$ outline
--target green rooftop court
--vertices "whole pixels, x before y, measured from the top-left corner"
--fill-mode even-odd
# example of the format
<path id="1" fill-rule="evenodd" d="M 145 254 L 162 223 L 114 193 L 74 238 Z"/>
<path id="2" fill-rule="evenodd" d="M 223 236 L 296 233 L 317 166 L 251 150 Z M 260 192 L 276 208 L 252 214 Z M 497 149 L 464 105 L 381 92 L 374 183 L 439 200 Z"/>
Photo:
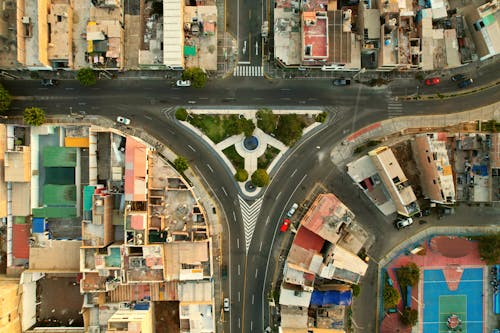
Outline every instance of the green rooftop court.
<path id="1" fill-rule="evenodd" d="M 43 167 L 76 167 L 77 163 L 77 149 L 72 147 L 58 147 L 51 146 L 43 148 Z"/>
<path id="2" fill-rule="evenodd" d="M 76 185 L 61 185 L 47 184 L 43 186 L 43 206 L 76 206 Z"/>

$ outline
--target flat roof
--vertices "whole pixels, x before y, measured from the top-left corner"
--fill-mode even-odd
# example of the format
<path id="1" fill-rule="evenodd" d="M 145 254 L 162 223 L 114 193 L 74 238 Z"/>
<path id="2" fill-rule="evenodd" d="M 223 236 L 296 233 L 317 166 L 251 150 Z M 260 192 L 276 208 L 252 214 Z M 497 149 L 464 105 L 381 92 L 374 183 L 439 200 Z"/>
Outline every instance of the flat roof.
<path id="1" fill-rule="evenodd" d="M 29 262 L 29 270 L 48 272 L 52 271 L 65 272 L 80 272 L 80 251 L 81 241 L 77 240 L 49 240 L 45 242 L 44 247 L 33 247 L 30 249 Z"/>
<path id="2" fill-rule="evenodd" d="M 163 41 L 164 45 L 163 50 L 163 61 L 165 65 L 176 66 L 184 66 L 183 49 L 184 42 L 183 29 L 183 0 L 163 0 Z"/>
<path id="3" fill-rule="evenodd" d="M 303 56 L 306 61 L 306 59 L 327 58 L 328 56 L 328 20 L 327 16 L 321 16 L 314 12 L 303 12 Z"/>

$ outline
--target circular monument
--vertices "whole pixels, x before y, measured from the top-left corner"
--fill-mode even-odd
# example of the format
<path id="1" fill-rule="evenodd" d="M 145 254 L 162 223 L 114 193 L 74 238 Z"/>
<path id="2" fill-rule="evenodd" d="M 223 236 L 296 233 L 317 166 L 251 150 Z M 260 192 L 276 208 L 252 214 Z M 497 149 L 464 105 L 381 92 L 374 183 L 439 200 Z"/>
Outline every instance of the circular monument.
<path id="1" fill-rule="evenodd" d="M 243 139 L 243 144 L 244 148 L 248 151 L 254 151 L 259 145 L 259 140 L 254 136 L 248 136 L 250 137 L 245 137 L 244 141 Z"/>

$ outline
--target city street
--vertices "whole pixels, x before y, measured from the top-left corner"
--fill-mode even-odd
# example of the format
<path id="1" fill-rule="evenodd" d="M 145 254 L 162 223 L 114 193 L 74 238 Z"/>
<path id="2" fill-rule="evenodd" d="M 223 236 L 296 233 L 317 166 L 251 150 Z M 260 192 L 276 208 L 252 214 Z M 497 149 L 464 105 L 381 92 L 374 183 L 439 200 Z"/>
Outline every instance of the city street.
<path id="1" fill-rule="evenodd" d="M 12 107 L 13 113 L 19 115 L 26 106 L 42 107 L 49 114 L 66 114 L 83 111 L 88 115 L 100 115 L 114 119 L 118 114 L 130 118 L 133 126 L 151 133 L 177 153 L 187 157 L 191 166 L 221 202 L 223 213 L 228 222 L 231 241 L 224 249 L 224 265 L 229 265 L 229 255 L 231 262 L 229 269 L 231 309 L 225 325 L 227 332 L 262 332 L 269 319 L 265 301 L 284 236 L 277 229 L 286 211 L 293 202 L 301 202 L 316 183 L 322 183 L 352 209 L 360 222 L 377 238 L 385 234 L 384 242 L 377 242 L 369 253 L 375 261 L 417 227 L 399 233 L 390 225 L 390 221 L 377 212 L 345 175 L 334 166 L 329 157 L 332 147 L 350 133 L 373 122 L 402 115 L 425 115 L 458 112 L 490 104 L 500 100 L 500 87 L 494 87 L 476 94 L 445 100 L 421 101 L 395 101 L 392 90 L 385 87 L 373 88 L 355 84 L 348 87 L 333 87 L 330 80 L 291 80 L 237 79 L 233 78 L 221 81 L 209 81 L 205 89 L 179 88 L 165 80 L 122 80 L 102 81 L 90 88 L 81 87 L 76 81 L 62 81 L 58 87 L 42 88 L 39 81 L 3 81 L 2 83 L 15 97 Z M 272 176 L 272 181 L 263 194 L 263 202 L 250 247 L 247 255 L 244 243 L 244 231 L 238 190 L 230 172 L 208 146 L 194 134 L 178 124 L 172 115 L 177 105 L 184 105 L 188 108 L 255 108 L 261 106 L 289 109 L 324 108 L 330 115 L 328 123 L 307 136 L 287 153 L 284 161 Z M 373 296 L 376 265 L 371 265 L 360 298 L 360 313 L 363 319 L 356 321 L 363 329 L 358 332 L 375 332 L 373 327 L 376 299 L 364 299 Z M 484 223 L 495 214 L 487 214 Z M 229 288 L 225 284 L 224 291 L 229 293 Z"/>

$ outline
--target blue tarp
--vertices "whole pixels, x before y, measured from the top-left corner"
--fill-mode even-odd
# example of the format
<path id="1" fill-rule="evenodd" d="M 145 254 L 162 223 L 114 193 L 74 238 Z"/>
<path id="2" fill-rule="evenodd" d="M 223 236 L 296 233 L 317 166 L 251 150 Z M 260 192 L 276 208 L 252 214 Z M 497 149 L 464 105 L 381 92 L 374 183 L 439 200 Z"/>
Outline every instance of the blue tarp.
<path id="1" fill-rule="evenodd" d="M 46 231 L 46 223 L 44 218 L 33 218 L 32 221 L 32 233 L 42 233 Z"/>
<path id="2" fill-rule="evenodd" d="M 411 300 L 412 288 L 411 286 L 407 286 L 406 289 L 407 289 L 406 300 L 406 307 L 411 308 Z"/>
<path id="3" fill-rule="evenodd" d="M 315 290 L 312 294 L 310 305 L 322 306 L 329 305 L 343 305 L 347 306 L 351 304 L 352 300 L 352 290 L 342 292 L 338 291 L 319 291 Z"/>
<path id="4" fill-rule="evenodd" d="M 488 174 L 488 169 L 486 165 L 473 165 L 472 168 L 472 170 L 474 174 L 478 174 L 482 176 L 487 176 Z"/>
<path id="5" fill-rule="evenodd" d="M 149 302 L 138 302 L 140 303 L 136 303 L 134 307 L 134 310 L 148 310 L 150 305 Z"/>

